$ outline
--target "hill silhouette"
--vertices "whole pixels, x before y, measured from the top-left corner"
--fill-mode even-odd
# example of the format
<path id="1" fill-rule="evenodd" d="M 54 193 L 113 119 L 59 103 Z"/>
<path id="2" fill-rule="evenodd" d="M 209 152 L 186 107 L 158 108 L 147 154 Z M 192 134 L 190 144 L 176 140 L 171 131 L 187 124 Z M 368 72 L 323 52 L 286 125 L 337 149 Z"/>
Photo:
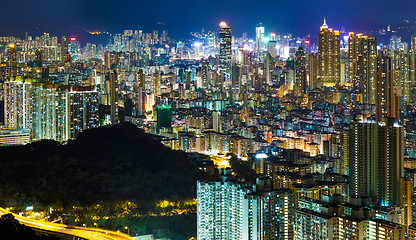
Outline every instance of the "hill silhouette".
<path id="1" fill-rule="evenodd" d="M 77 139 L 62 145 L 55 141 L 47 140 L 36 142 L 23 146 L 0 148 L 0 168 L 2 172 L 0 179 L 0 197 L 12 202 L 17 201 L 18 203 L 31 201 L 43 204 L 49 204 L 61 201 L 65 207 L 75 203 L 88 204 L 101 201 L 134 200 L 155 201 L 161 199 L 175 199 L 194 198 L 196 179 L 203 178 L 204 174 L 190 162 L 186 153 L 179 151 L 174 151 L 166 147 L 152 135 L 144 133 L 144 131 L 129 123 L 124 123 L 119 125 L 97 128 L 82 132 Z"/>

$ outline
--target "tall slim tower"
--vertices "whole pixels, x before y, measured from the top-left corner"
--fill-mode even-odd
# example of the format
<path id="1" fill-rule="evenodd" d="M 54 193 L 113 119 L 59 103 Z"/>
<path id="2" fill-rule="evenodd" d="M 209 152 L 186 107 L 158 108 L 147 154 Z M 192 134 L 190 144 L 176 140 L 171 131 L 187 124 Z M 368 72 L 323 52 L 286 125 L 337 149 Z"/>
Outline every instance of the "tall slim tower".
<path id="1" fill-rule="evenodd" d="M 318 50 L 319 56 L 318 60 L 319 64 L 319 69 L 318 78 L 320 78 L 324 86 L 334 86 L 340 82 L 340 35 L 339 31 L 334 30 L 328 27 L 324 19 L 324 24 L 320 28 L 318 39 Z"/>
<path id="2" fill-rule="evenodd" d="M 309 85 L 309 89 L 312 90 L 313 90 L 317 88 L 321 88 L 322 86 L 322 81 L 317 81 L 322 79 L 318 79 L 318 55 L 314 53 L 309 53 L 307 54 L 308 58 L 308 67 Z"/>
<path id="3" fill-rule="evenodd" d="M 8 60 L 7 62 L 7 66 L 10 68 L 11 72 L 10 76 L 12 77 L 16 77 L 17 73 L 17 50 L 15 45 L 14 44 L 10 44 L 9 46 L 8 44 L 7 55 Z"/>
<path id="4" fill-rule="evenodd" d="M 231 48 L 232 38 L 232 33 L 230 28 L 225 21 L 220 23 L 219 38 L 220 43 L 219 62 L 219 67 L 221 72 L 228 72 L 231 70 L 232 54 Z"/>
<path id="5" fill-rule="evenodd" d="M 136 114 L 139 116 L 145 115 L 145 100 L 144 96 L 145 88 L 145 75 L 142 69 L 139 69 L 138 73 L 137 71 L 136 74 L 136 82 L 135 87 L 136 99 L 135 103 L 136 107 Z"/>
<path id="6" fill-rule="evenodd" d="M 393 90 L 393 82 L 392 61 L 391 57 L 385 52 L 381 52 L 377 58 L 376 67 L 376 79 L 377 83 L 376 96 L 376 121 L 380 122 L 384 118 L 394 118 L 398 117 L 396 106 L 397 100 Z"/>
<path id="7" fill-rule="evenodd" d="M 161 77 L 160 73 L 156 68 L 155 71 L 152 75 L 152 93 L 153 93 L 155 97 L 159 96 L 161 92 L 160 90 L 161 84 Z"/>
<path id="8" fill-rule="evenodd" d="M 306 61 L 306 53 L 303 47 L 301 45 L 297 50 L 295 56 L 295 85 L 294 87 L 296 96 L 300 97 L 304 95 L 306 92 L 308 86 L 307 85 Z"/>
<path id="9" fill-rule="evenodd" d="M 260 23 L 256 29 L 256 52 L 260 57 L 260 53 L 263 51 L 264 47 L 264 39 L 265 29 L 262 25 L 262 23 Z"/>
<path id="10" fill-rule="evenodd" d="M 107 86 L 108 91 L 108 95 L 110 108 L 110 118 L 111 124 L 117 124 L 118 122 L 118 75 L 116 70 L 110 70 L 107 75 L 107 80 L 108 88 Z"/>
<path id="11" fill-rule="evenodd" d="M 62 36 L 61 41 L 61 63 L 64 65 L 69 62 L 71 62 L 71 55 L 69 54 L 68 47 L 68 41 L 66 37 L 64 36 Z"/>
<path id="12" fill-rule="evenodd" d="M 370 36 L 364 36 L 361 34 L 356 34 L 352 33 L 349 33 L 348 50 L 348 71 L 347 78 L 348 82 L 353 83 L 354 90 L 363 93 L 363 103 L 376 104 L 376 69 L 377 47 L 377 40 Z"/>
<path id="13" fill-rule="evenodd" d="M 409 53 L 409 81 L 410 87 L 409 85 L 410 91 L 409 102 L 410 102 L 414 103 L 416 100 L 416 35 L 413 35 L 411 39 L 412 45 L 411 43 L 411 48 L 408 53 Z"/>
<path id="14" fill-rule="evenodd" d="M 410 67 L 409 60 L 410 60 L 409 56 L 410 54 L 403 51 L 403 50 L 399 49 L 394 51 L 393 60 L 393 86 L 397 86 L 398 92 L 398 96 L 404 100 L 405 102 L 409 102 L 410 98 L 410 86 L 411 88 L 410 77 L 411 73 L 409 67 Z"/>

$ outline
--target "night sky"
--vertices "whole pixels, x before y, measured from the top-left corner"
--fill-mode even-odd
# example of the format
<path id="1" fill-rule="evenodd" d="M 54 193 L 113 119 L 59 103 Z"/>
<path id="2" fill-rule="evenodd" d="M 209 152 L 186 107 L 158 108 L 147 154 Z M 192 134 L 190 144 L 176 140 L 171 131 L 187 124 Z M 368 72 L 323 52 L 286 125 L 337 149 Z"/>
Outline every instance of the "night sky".
<path id="1" fill-rule="evenodd" d="M 68 0 L 64 1 L 54 0 L 15 0 L 3 2 L 1 20 L 10 22 L 22 20 L 41 19 L 58 22 L 93 30 L 120 31 L 125 28 L 151 30 L 160 22 L 164 22 L 171 35 L 183 36 L 192 31 L 198 31 L 203 27 L 207 30 L 217 30 L 219 21 L 224 20 L 228 22 L 234 33 L 239 35 L 243 32 L 248 32 L 249 36 L 254 35 L 254 27 L 261 21 L 268 31 L 273 31 L 277 33 L 284 33 L 289 32 L 302 34 L 307 33 L 313 33 L 321 25 L 324 15 L 328 20 L 329 26 L 340 27 L 345 26 L 347 30 L 363 23 L 367 24 L 384 26 L 388 24 L 396 24 L 405 19 L 416 22 L 416 0 L 346 0 L 342 1 L 334 0 L 314 1 L 288 0 L 284 1 L 274 0 L 253 1 L 239 0 L 215 0 L 209 1 L 187 0 L 161 0 L 157 1 L 141 0 L 132 1 L 124 0 Z"/>

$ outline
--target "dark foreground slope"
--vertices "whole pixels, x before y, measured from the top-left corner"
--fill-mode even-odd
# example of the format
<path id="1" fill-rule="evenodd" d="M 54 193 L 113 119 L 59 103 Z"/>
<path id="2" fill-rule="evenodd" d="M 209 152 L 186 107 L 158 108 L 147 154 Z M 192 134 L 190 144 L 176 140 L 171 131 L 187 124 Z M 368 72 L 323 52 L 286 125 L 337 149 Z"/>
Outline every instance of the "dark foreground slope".
<path id="1" fill-rule="evenodd" d="M 103 127 L 85 131 L 75 140 L 62 145 L 54 141 L 41 141 L 24 146 L 0 148 L 0 195 L 3 205 L 15 202 L 20 203 L 29 201 L 46 205 L 57 202 L 62 202 L 65 207 L 75 203 L 88 204 L 100 201 L 139 200 L 154 202 L 161 199 L 183 199 L 195 197 L 195 184 L 197 179 L 202 177 L 201 173 L 194 165 L 189 162 L 187 155 L 183 152 L 168 149 L 150 135 L 128 123 L 109 127 Z"/>

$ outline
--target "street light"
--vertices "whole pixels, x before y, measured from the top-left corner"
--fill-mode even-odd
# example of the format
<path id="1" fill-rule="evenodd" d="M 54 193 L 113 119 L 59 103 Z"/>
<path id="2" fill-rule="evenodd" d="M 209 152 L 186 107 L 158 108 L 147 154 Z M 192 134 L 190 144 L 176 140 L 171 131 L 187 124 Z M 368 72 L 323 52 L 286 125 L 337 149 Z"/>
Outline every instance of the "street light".
<path id="1" fill-rule="evenodd" d="M 127 230 L 128 236 L 129 234 L 129 230 L 128 226 L 125 226 L 125 229 Z"/>
<path id="2" fill-rule="evenodd" d="M 94 223 L 94 226 L 97 227 L 97 223 Z"/>

